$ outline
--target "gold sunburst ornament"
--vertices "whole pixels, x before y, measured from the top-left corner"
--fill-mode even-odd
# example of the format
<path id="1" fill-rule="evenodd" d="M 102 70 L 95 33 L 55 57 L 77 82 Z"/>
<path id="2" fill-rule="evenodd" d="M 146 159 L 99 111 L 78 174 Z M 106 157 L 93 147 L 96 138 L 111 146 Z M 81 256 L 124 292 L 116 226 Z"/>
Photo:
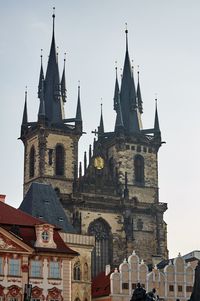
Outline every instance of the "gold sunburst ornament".
<path id="1" fill-rule="evenodd" d="M 99 156 L 95 158 L 94 161 L 94 167 L 99 170 L 104 168 L 104 159 L 100 156 Z"/>

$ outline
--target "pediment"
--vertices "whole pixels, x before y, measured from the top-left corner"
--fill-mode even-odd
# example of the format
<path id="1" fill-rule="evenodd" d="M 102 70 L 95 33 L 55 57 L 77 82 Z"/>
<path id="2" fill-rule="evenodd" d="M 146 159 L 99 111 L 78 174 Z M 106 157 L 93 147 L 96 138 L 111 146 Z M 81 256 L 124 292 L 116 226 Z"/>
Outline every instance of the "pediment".
<path id="1" fill-rule="evenodd" d="M 32 248 L 31 248 L 22 241 L 21 240 L 21 239 L 16 237 L 9 232 L 2 228 L 0 228 L 0 251 L 7 252 L 32 252 Z"/>

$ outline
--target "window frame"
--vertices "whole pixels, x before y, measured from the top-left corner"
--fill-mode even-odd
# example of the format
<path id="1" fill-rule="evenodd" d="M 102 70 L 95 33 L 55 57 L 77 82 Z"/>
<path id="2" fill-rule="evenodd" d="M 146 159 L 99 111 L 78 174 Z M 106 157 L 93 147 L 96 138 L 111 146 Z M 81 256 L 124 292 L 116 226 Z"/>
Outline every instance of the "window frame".
<path id="1" fill-rule="evenodd" d="M 49 278 L 52 279 L 61 279 L 61 265 L 59 261 L 50 261 L 49 264 Z M 58 266 L 56 268 L 55 264 L 56 265 Z M 52 266 L 53 264 L 54 266 Z"/>
<path id="2" fill-rule="evenodd" d="M 30 265 L 30 277 L 33 278 L 42 278 L 42 261 L 40 260 L 36 260 L 32 259 Z M 34 264 L 37 263 L 40 265 L 34 267 L 33 264 Z"/>
<path id="3" fill-rule="evenodd" d="M 20 272 L 21 260 L 17 258 L 9 258 L 8 265 L 8 276 L 21 276 Z M 12 267 L 12 272 L 11 270 Z M 12 261 L 12 265 L 11 263 Z M 17 269 L 16 268 L 17 266 Z M 16 272 L 17 271 L 17 274 Z"/>
<path id="4" fill-rule="evenodd" d="M 63 145 L 61 144 L 57 144 L 55 148 L 55 175 L 58 176 L 65 176 L 65 150 Z"/>

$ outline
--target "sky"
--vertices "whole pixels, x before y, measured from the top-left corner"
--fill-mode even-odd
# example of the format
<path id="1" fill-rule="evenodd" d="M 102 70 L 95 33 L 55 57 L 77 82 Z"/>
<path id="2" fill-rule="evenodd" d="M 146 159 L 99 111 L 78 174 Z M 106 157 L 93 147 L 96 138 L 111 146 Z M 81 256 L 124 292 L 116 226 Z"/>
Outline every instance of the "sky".
<path id="1" fill-rule="evenodd" d="M 43 48 L 43 65 L 46 70 L 52 34 L 52 9 L 55 5 L 55 34 L 59 57 L 60 73 L 62 72 L 64 55 L 66 51 L 66 75 L 68 95 L 65 111 L 67 119 L 75 116 L 77 99 L 78 81 L 80 81 L 82 114 L 86 134 L 80 139 L 79 157 L 81 161 L 84 152 L 95 137 L 90 133 L 99 125 L 101 101 L 103 105 L 104 126 L 106 131 L 112 131 L 114 127 L 115 113 L 113 109 L 113 99 L 115 76 L 115 61 L 117 61 L 119 77 L 123 66 L 125 51 L 125 23 L 127 23 L 129 34 L 129 52 L 135 71 L 135 80 L 139 65 L 141 90 L 144 106 L 143 123 L 144 129 L 153 127 L 156 96 L 158 100 L 158 108 L 162 139 L 167 143 L 162 145 L 159 152 L 159 184 L 160 202 L 168 202 L 168 209 L 164 216 L 168 226 L 168 248 L 170 257 L 175 257 L 179 252 L 183 255 L 193 250 L 200 249 L 199 231 L 200 227 L 200 202 L 199 198 L 200 160 L 199 152 L 200 146 L 199 132 L 200 126 L 200 71 L 200 0 L 194 0 L 87 0 L 62 0 L 46 1 L 34 0 L 6 1 L 0 0 L 1 5 L 0 32 L 0 135 L 0 194 L 6 194 L 6 202 L 15 207 L 19 206 L 23 198 L 23 144 L 19 139 L 24 102 L 25 86 L 28 91 L 28 117 L 30 122 L 36 120 L 39 103 L 37 96 L 37 90 L 40 66 L 40 53 Z"/>

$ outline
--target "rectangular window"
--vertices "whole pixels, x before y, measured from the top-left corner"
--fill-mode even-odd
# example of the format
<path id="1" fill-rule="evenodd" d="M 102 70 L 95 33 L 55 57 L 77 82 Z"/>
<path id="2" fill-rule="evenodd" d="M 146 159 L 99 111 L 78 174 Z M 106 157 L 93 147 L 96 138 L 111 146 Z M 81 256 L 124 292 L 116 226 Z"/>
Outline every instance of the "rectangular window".
<path id="1" fill-rule="evenodd" d="M 36 260 L 32 260 L 31 262 L 31 266 L 30 275 L 32 277 L 41 277 L 42 275 L 41 271 L 42 271 L 41 267 L 42 267 L 41 261 Z"/>
<path id="2" fill-rule="evenodd" d="M 18 259 L 9 259 L 9 275 L 16 276 L 20 276 L 20 260 Z"/>
<path id="3" fill-rule="evenodd" d="M 137 286 L 137 284 L 136 283 L 132 283 L 132 290 L 135 290 Z"/>
<path id="4" fill-rule="evenodd" d="M 3 275 L 3 257 L 0 257 L 0 275 Z"/>
<path id="5" fill-rule="evenodd" d="M 50 266 L 49 275 L 50 278 L 60 278 L 60 273 L 61 275 L 60 270 L 60 266 L 59 262 L 50 262 Z"/>
<path id="6" fill-rule="evenodd" d="M 186 292 L 192 292 L 193 288 L 192 286 L 186 286 Z"/>
<path id="7" fill-rule="evenodd" d="M 174 291 L 174 285 L 169 285 L 169 291 L 172 292 Z"/>
<path id="8" fill-rule="evenodd" d="M 178 285 L 178 292 L 182 292 L 182 286 L 180 285 Z"/>
<path id="9" fill-rule="evenodd" d="M 129 284 L 127 283 L 122 283 L 122 289 L 129 289 Z"/>

